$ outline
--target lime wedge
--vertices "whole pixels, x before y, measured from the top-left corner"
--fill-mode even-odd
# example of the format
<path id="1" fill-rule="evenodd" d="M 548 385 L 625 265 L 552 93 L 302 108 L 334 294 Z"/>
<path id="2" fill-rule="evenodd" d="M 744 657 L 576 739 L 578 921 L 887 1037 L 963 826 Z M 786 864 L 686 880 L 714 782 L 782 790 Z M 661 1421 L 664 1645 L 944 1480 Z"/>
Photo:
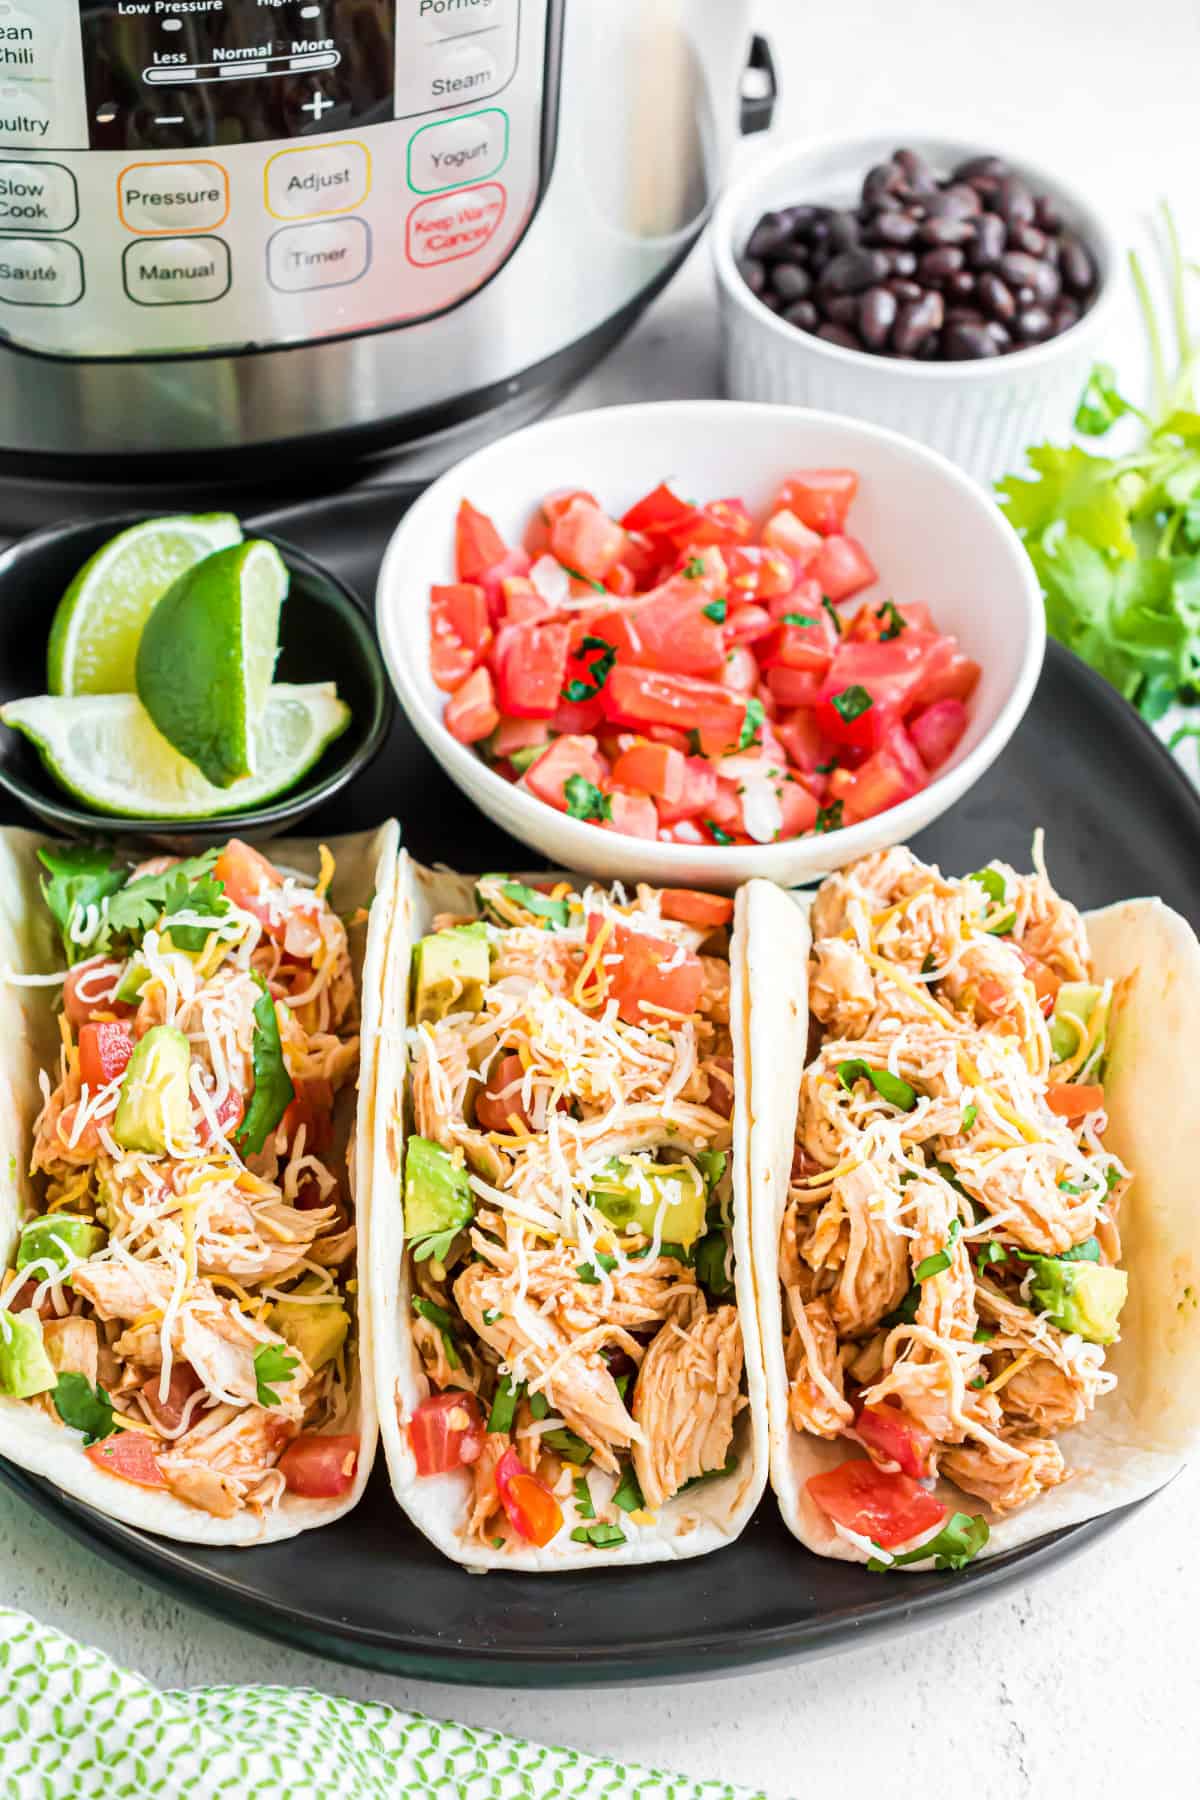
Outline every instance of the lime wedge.
<path id="1" fill-rule="evenodd" d="M 75 576 L 55 611 L 48 644 L 48 683 L 51 695 L 68 695 L 131 692 L 135 684 L 135 662 L 141 631 L 154 605 L 179 575 L 206 555 L 241 541 L 241 525 L 231 513 L 147 519 L 106 542 Z"/>
<path id="2" fill-rule="evenodd" d="M 0 709 L 0 721 L 26 735 L 36 746 L 48 771 L 66 790 L 95 811 L 148 819 L 196 819 L 252 808 L 292 788 L 350 722 L 350 710 L 337 696 L 334 683 L 272 686 L 255 735 L 256 773 L 230 787 L 213 786 L 162 737 L 136 696 L 129 694 L 68 697 L 42 696 L 15 701 Z"/>
<path id="3" fill-rule="evenodd" d="M 181 754 L 191 760 L 209 782 L 222 788 L 255 772 L 254 724 L 265 705 L 277 655 L 280 610 L 288 589 L 288 571 L 276 548 L 263 540 L 251 540 L 213 553 L 178 577 L 152 611 L 144 627 L 136 661 L 136 693 L 160 731 Z"/>

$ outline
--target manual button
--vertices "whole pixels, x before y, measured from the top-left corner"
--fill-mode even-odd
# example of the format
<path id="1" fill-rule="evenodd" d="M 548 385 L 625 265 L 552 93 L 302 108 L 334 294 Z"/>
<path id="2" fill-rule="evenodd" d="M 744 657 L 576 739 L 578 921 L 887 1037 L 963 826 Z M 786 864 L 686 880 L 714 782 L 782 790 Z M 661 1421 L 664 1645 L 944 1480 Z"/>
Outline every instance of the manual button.
<path id="1" fill-rule="evenodd" d="M 212 230 L 224 223 L 230 209 L 228 174 L 220 164 L 206 159 L 185 162 L 142 162 L 129 165 L 118 176 L 118 209 L 121 220 L 128 230 L 145 235 Z"/>
<path id="2" fill-rule="evenodd" d="M 337 143 L 282 151 L 273 156 L 266 165 L 265 192 L 267 210 L 278 219 L 296 219 L 347 212 L 359 207 L 368 195 L 371 177 L 370 156 L 365 146 L 353 139 Z"/>
<path id="3" fill-rule="evenodd" d="M 221 238 L 204 236 L 176 237 L 129 244 L 123 253 L 123 280 L 128 297 L 141 306 L 207 304 L 222 298 L 231 286 L 231 259 L 228 245 Z"/>
<path id="4" fill-rule="evenodd" d="M 267 246 L 268 279 L 277 290 L 290 293 L 350 284 L 361 278 L 369 266 L 371 258 L 371 233 L 365 222 L 357 217 L 327 222 L 287 227 L 274 234 Z"/>
<path id="5" fill-rule="evenodd" d="M 57 232 L 71 228 L 78 219 L 78 194 L 75 179 L 66 167 L 56 162 L 0 161 L 0 230 L 16 229 L 39 232 Z"/>
<path id="6" fill-rule="evenodd" d="M 61 240 L 9 237 L 0 239 L 0 301 L 10 304 L 28 306 L 63 307 L 77 303 L 84 291 L 83 259 L 75 246 Z"/>

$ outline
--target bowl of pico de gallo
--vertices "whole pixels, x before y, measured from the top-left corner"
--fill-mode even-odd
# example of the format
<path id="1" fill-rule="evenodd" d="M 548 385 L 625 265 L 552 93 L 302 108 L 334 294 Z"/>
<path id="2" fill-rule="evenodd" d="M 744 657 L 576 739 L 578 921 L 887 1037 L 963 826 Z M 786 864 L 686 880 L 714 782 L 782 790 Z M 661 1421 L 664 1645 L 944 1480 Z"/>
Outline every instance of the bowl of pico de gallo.
<path id="1" fill-rule="evenodd" d="M 684 401 L 617 407 L 542 421 L 479 450 L 428 487 L 396 527 L 379 574 L 376 623 L 399 703 L 448 774 L 492 820 L 561 865 L 611 878 L 729 889 L 756 874 L 793 886 L 910 836 L 949 808 L 990 766 L 1016 728 L 1033 694 L 1044 651 L 1043 607 L 1030 564 L 1009 524 L 987 495 L 941 455 L 881 427 L 805 409 L 727 401 Z"/>

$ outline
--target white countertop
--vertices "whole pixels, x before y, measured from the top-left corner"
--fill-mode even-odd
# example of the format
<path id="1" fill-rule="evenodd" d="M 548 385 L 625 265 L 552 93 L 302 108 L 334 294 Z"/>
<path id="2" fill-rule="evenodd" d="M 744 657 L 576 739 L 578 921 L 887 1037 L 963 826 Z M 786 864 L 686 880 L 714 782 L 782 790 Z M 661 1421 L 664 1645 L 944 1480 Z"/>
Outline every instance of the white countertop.
<path id="1" fill-rule="evenodd" d="M 827 1660 L 690 1685 L 551 1694 L 459 1690 L 363 1673 L 263 1643 L 123 1577 L 0 1489 L 0 1599 L 95 1645 L 164 1686 L 263 1681 L 312 1686 L 766 1790 L 773 1800 L 808 1794 L 855 1800 L 917 1793 L 933 1783 L 974 1800 L 1023 1800 L 1023 1796 L 1127 1800 L 1131 1791 L 1173 1797 L 1195 1791 L 1200 1692 L 1195 1645 L 1200 1583 L 1191 1549 L 1200 1478 L 1195 1470 L 1090 1552 L 952 1622 Z M 1191 0 L 1010 0 L 1002 7 L 924 0 L 888 7 L 862 0 L 821 7 L 796 0 L 759 0 L 760 24 L 771 33 L 785 86 L 778 135 L 877 129 L 887 123 L 963 134 L 1000 149 L 1006 144 L 1110 193 L 1116 220 L 1132 221 L 1165 187 L 1179 200 L 1186 247 L 1200 256 L 1200 198 L 1185 204 L 1200 163 L 1200 11 Z M 574 394 L 575 405 L 715 392 L 717 379 L 716 331 L 706 256 L 700 251 L 626 342 Z M 1136 382 L 1139 353 L 1127 347 L 1120 364 Z"/>

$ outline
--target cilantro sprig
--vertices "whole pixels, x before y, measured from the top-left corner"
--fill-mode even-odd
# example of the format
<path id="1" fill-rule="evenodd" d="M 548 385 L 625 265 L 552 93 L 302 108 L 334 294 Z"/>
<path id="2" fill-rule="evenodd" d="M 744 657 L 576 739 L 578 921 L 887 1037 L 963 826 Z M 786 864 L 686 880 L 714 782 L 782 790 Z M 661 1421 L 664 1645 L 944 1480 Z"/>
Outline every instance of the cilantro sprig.
<path id="1" fill-rule="evenodd" d="M 914 1550 L 893 1556 L 887 1562 L 880 1558 L 871 1558 L 866 1566 L 873 1572 L 881 1572 L 899 1566 L 933 1559 L 935 1569 L 960 1571 L 985 1547 L 990 1535 L 989 1527 L 983 1516 L 955 1512 L 936 1536 Z"/>
<path id="2" fill-rule="evenodd" d="M 612 799 L 583 775 L 576 773 L 567 777 L 564 783 L 564 793 L 568 815 L 577 819 L 604 821 L 612 819 Z"/>
<path id="3" fill-rule="evenodd" d="M 288 1382 L 299 1365 L 299 1358 L 289 1353 L 283 1345 L 265 1344 L 256 1351 L 253 1359 L 258 1403 L 265 1408 L 279 1405 L 279 1397 L 275 1384 Z"/>

